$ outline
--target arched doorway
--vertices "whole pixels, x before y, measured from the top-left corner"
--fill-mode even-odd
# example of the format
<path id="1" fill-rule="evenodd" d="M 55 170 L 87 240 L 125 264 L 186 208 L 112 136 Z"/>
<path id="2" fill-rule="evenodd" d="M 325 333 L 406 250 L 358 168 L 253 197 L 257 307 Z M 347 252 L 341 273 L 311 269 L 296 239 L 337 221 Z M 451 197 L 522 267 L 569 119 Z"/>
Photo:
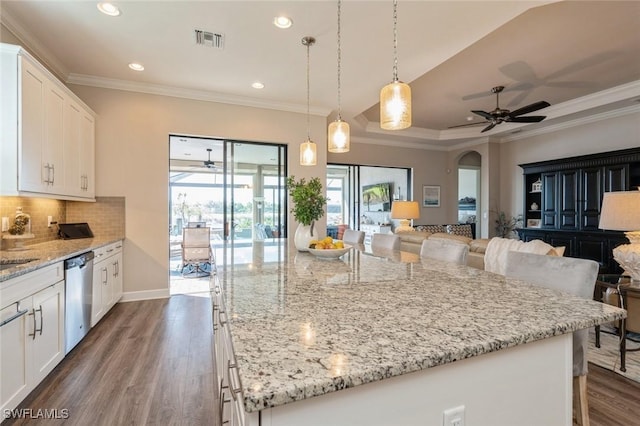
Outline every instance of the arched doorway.
<path id="1" fill-rule="evenodd" d="M 481 156 L 478 152 L 472 151 L 463 155 L 458 161 L 458 222 L 473 224 L 476 226 L 476 239 L 479 235 L 479 228 L 481 205 L 480 201 L 481 177 Z"/>

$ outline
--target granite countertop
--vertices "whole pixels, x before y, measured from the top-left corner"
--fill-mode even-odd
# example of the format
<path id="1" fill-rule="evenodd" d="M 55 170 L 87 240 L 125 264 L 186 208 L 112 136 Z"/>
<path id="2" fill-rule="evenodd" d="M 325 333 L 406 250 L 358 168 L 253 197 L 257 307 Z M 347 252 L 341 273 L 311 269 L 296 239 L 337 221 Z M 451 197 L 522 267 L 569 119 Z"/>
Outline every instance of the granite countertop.
<path id="1" fill-rule="evenodd" d="M 12 267 L 0 271 L 0 282 L 6 281 L 10 279 L 33 271 L 38 269 L 112 243 L 124 239 L 124 237 L 112 236 L 114 237 L 97 237 L 84 239 L 66 240 L 57 240 L 26 246 L 26 250 L 16 251 L 0 250 L 0 263 L 8 263 L 11 261 L 33 259 L 35 260 L 22 264 L 18 264 Z"/>
<path id="2" fill-rule="evenodd" d="M 230 323 L 230 331 L 243 391 L 245 411 L 251 412 L 428 368 L 605 323 L 624 317 L 625 311 L 605 304 L 578 298 L 477 269 L 429 260 L 421 260 L 417 255 L 401 252 L 377 256 L 354 249 L 338 260 L 321 260 L 308 253 L 297 252 L 284 242 L 282 246 L 254 243 L 254 249 L 239 246 L 216 250 L 218 275 L 211 278 L 211 286 L 221 286 Z"/>

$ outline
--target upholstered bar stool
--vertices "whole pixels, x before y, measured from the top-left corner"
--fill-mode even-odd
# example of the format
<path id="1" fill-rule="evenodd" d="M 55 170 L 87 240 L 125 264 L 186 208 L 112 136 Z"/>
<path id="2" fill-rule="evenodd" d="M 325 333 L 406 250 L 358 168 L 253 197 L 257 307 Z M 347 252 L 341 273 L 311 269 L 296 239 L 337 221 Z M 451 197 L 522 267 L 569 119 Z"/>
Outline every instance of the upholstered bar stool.
<path id="1" fill-rule="evenodd" d="M 363 231 L 359 231 L 348 229 L 346 229 L 342 237 L 343 242 L 350 244 L 363 244 L 364 242 L 365 234 Z"/>
<path id="2" fill-rule="evenodd" d="M 560 291 L 591 300 L 593 295 L 599 267 L 597 262 L 590 260 L 542 255 L 512 251 L 507 254 L 507 260 L 505 276 L 519 279 L 535 285 Z M 586 379 L 588 363 L 587 355 L 588 343 L 588 329 L 583 329 L 573 332 L 573 401 L 574 413 L 577 425 L 588 426 L 589 422 Z"/>
<path id="3" fill-rule="evenodd" d="M 401 241 L 399 236 L 394 234 L 390 234 L 374 233 L 371 240 L 371 245 L 372 249 L 398 250 L 400 250 L 400 245 Z"/>
<path id="4" fill-rule="evenodd" d="M 422 242 L 420 253 L 420 257 L 427 258 L 463 265 L 466 265 L 469 251 L 469 246 L 466 244 L 437 239 L 427 239 Z"/>

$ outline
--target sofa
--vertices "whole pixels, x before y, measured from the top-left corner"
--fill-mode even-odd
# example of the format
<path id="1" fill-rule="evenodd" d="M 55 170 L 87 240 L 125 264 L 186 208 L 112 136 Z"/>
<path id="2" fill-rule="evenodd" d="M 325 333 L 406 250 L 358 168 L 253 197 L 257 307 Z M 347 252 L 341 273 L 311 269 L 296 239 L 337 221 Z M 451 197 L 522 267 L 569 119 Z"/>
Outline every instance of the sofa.
<path id="1" fill-rule="evenodd" d="M 469 245 L 469 253 L 467 259 L 467 265 L 480 269 L 484 269 L 484 257 L 489 239 L 473 239 L 473 228 L 468 224 L 453 224 L 451 225 L 419 225 L 414 227 L 415 231 L 401 232 L 397 233 L 401 241 L 401 250 L 418 254 L 420 253 L 420 249 L 423 241 L 430 238 L 450 240 Z"/>

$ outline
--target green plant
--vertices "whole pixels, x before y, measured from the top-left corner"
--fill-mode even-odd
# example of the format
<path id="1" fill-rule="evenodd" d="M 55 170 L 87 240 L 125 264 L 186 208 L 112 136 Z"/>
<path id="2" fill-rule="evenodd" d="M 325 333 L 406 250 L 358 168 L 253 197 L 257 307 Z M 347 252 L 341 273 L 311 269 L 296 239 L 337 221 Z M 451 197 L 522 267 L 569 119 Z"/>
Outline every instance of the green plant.
<path id="1" fill-rule="evenodd" d="M 520 215 L 513 217 L 508 217 L 504 211 L 499 212 L 496 220 L 495 221 L 496 224 L 495 229 L 497 236 L 504 238 L 508 237 L 518 226 L 522 224 L 522 216 Z"/>
<path id="2" fill-rule="evenodd" d="M 287 178 L 287 185 L 293 204 L 291 211 L 298 222 L 306 226 L 313 225 L 313 222 L 323 217 L 324 213 L 324 207 L 327 202 L 327 198 L 322 195 L 322 184 L 319 178 L 315 177 L 307 181 L 303 178 L 296 182 L 294 175 Z"/>

